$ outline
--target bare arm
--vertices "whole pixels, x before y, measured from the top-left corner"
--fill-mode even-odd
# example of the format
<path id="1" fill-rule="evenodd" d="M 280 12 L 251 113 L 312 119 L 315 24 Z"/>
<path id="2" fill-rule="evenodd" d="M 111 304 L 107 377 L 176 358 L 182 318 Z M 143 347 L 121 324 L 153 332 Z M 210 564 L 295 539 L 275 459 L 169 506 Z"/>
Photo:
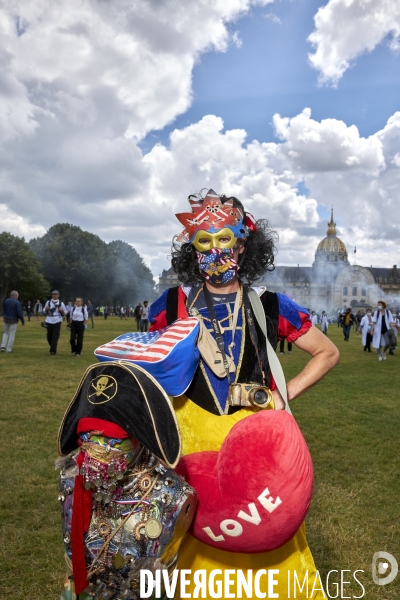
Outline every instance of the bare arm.
<path id="1" fill-rule="evenodd" d="M 295 341 L 296 346 L 308 353 L 312 357 L 304 369 L 294 378 L 287 383 L 288 400 L 290 401 L 298 397 L 316 384 L 336 365 L 339 360 L 339 352 L 337 348 L 321 331 L 314 327 L 312 327 L 302 336 Z M 284 409 L 284 401 L 279 393 L 276 389 L 273 393 L 276 409 Z"/>

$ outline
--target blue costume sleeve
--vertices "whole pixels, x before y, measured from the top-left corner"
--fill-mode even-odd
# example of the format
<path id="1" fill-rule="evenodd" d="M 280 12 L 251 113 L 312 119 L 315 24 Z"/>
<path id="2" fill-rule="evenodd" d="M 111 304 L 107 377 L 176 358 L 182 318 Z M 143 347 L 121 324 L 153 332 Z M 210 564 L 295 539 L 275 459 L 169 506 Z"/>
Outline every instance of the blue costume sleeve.
<path id="1" fill-rule="evenodd" d="M 292 342 L 305 333 L 311 326 L 310 316 L 308 310 L 298 305 L 284 294 L 277 293 L 279 308 L 278 333 L 278 337 L 280 340 L 285 339 Z"/>
<path id="2" fill-rule="evenodd" d="M 168 289 L 166 289 L 159 298 L 152 303 L 149 309 L 149 313 L 148 317 L 150 322 L 153 323 L 155 319 L 162 311 L 166 310 L 167 305 L 167 301 Z"/>

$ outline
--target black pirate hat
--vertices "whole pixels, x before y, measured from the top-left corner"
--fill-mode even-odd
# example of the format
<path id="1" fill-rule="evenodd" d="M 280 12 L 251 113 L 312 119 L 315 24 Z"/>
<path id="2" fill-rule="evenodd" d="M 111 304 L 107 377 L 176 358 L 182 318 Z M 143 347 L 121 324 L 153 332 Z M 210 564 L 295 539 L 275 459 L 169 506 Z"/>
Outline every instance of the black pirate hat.
<path id="1" fill-rule="evenodd" d="M 147 448 L 168 467 L 174 468 L 180 458 L 181 442 L 177 421 L 169 398 L 162 388 L 153 377 L 142 368 L 132 363 L 120 361 L 95 364 L 87 369 L 63 418 L 58 435 L 58 450 L 61 455 L 66 455 L 77 447 L 77 426 L 80 419 L 88 417 L 107 420 L 118 425 Z"/>

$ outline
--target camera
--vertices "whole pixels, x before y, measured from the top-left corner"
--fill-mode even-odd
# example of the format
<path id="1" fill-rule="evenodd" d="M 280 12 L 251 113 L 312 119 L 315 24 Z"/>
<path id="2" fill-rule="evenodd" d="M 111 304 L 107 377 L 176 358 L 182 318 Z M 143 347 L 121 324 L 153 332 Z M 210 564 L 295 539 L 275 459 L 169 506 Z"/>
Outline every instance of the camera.
<path id="1" fill-rule="evenodd" d="M 257 383 L 250 383 L 246 384 L 238 383 L 230 384 L 228 392 L 228 404 L 231 406 L 252 406 L 265 409 L 274 409 L 275 407 L 272 393 L 270 389 Z"/>

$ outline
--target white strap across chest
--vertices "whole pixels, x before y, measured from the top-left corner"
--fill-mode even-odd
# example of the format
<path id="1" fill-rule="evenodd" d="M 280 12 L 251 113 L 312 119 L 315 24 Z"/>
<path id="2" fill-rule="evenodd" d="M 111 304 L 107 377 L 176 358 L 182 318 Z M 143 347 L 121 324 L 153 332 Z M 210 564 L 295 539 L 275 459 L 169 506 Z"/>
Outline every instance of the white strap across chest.
<path id="1" fill-rule="evenodd" d="M 263 306 L 259 297 L 256 291 L 252 289 L 250 289 L 248 294 L 253 311 L 259 325 L 266 339 L 266 346 L 268 361 L 273 378 L 276 384 L 277 388 L 285 402 L 286 411 L 291 414 L 287 396 L 287 391 L 285 378 L 281 364 L 273 348 L 268 339 L 267 332 L 267 325 Z"/>

